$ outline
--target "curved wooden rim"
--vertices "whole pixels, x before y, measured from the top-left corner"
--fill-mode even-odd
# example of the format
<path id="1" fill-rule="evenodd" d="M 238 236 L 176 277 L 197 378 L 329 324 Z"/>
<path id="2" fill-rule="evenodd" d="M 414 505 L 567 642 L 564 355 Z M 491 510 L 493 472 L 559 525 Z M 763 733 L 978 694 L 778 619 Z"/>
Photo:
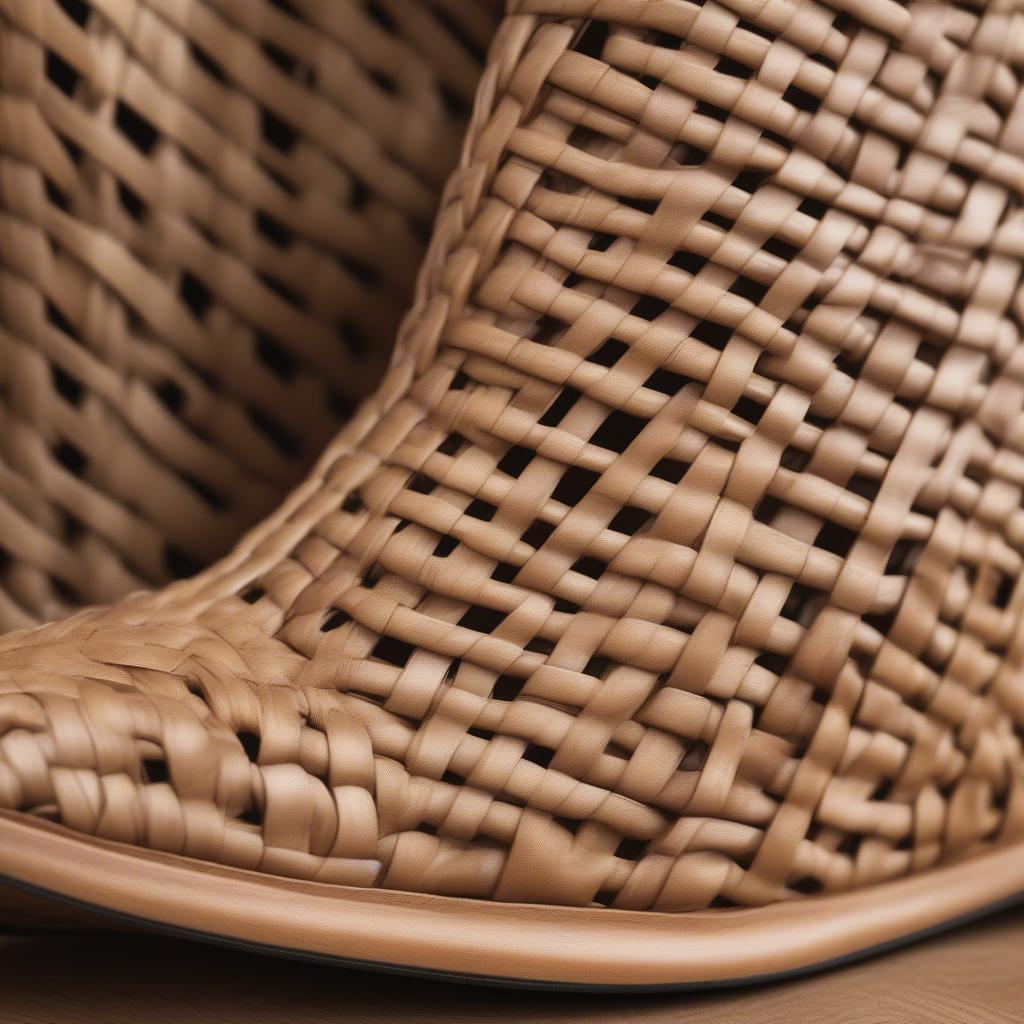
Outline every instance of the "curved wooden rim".
<path id="1" fill-rule="evenodd" d="M 1019 844 L 994 849 L 966 861 L 849 894 L 809 898 L 766 907 L 673 914 L 511 904 L 312 883 L 219 866 L 75 835 L 57 826 L 0 812 L 0 875 L 27 886 L 163 926 L 277 950 L 414 970 L 511 980 L 598 986 L 668 986 L 744 980 L 799 971 L 909 938 L 1024 893 L 1024 857 Z"/>

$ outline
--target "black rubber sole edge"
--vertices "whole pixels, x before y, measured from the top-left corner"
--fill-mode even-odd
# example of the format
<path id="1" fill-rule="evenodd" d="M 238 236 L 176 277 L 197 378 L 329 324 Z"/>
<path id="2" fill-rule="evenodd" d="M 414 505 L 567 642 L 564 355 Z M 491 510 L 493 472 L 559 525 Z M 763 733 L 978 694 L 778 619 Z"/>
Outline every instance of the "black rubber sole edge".
<path id="1" fill-rule="evenodd" d="M 121 911 L 114 910 L 0 874 L 0 884 L 37 896 L 98 914 L 123 923 L 129 923 L 149 932 L 244 952 L 356 970 L 474 986 L 530 991 L 590 994 L 642 994 L 703 992 L 744 988 L 787 981 L 845 966 L 943 934 L 984 918 L 1024 904 L 1024 891 L 927 928 L 837 957 L 785 970 L 716 980 L 677 983 L 635 984 L 576 983 L 526 979 L 419 967 L 411 965 L 336 956 L 236 938 L 164 923 Z M 81 935 L 81 931 L 63 933 Z"/>

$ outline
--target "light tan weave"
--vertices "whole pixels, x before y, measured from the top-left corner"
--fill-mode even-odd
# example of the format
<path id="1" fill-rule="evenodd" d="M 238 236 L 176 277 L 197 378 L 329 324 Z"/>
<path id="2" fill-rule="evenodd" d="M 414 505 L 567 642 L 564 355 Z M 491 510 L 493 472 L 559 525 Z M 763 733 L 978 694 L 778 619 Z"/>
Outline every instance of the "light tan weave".
<path id="1" fill-rule="evenodd" d="M 0 803 L 92 834 L 292 877 L 494 899 L 668 910 L 766 902 L 880 882 L 1023 835 L 1024 371 L 1019 283 L 1024 252 L 1024 7 L 1015 0 L 972 3 L 518 0 L 487 65 L 462 165 L 450 183 L 416 304 L 388 378 L 279 512 L 201 578 L 0 642 Z"/>
<path id="2" fill-rule="evenodd" d="M 408 298 L 444 179 L 454 163 L 485 48 L 494 31 L 496 0 L 175 0 L 0 0 L 0 630 L 66 614 L 82 603 L 114 600 L 130 589 L 190 573 L 220 555 L 296 481 L 354 405 L 375 383 Z"/>

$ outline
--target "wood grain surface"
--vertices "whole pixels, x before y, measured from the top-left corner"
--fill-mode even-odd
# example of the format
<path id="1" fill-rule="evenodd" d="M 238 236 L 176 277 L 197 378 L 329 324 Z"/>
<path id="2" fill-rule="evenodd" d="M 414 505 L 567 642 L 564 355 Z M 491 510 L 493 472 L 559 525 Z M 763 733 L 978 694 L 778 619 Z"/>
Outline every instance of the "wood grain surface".
<path id="1" fill-rule="evenodd" d="M 254 956 L 181 941 L 126 935 L 0 936 L 0 1023 L 5 1024 L 176 1024 L 187 1021 L 221 1024 L 459 1024 L 556 1024 L 804 1024 L 1019 1024 L 1024 1018 L 1024 911 L 1014 911 L 882 957 L 806 979 L 731 992 L 695 995 L 603 996 L 517 992 L 421 981 Z"/>

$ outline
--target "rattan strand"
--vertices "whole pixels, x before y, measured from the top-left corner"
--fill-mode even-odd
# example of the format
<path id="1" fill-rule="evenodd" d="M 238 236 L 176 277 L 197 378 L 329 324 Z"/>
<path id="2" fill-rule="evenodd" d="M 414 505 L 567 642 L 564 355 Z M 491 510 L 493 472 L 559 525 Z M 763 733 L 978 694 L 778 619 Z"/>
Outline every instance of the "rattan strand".
<path id="1" fill-rule="evenodd" d="M 1024 9 L 1019 2 L 966 3 L 520 0 L 503 24 L 485 71 L 461 167 L 450 181 L 415 303 L 385 383 L 328 448 L 312 476 L 225 560 L 197 579 L 0 642 L 0 803 L 90 834 L 298 878 L 483 898 L 675 911 L 771 901 L 877 883 L 1020 836 L 1024 830 L 1023 548 L 1024 348 L 1021 343 Z"/>
<path id="2" fill-rule="evenodd" d="M 454 163 L 486 47 L 494 33 L 496 0 L 291 0 L 146 0 L 128 5 L 104 0 L 1 0 L 0 5 L 0 573 L 0 630 L 25 626 L 186 574 L 220 556 L 299 479 L 383 368 L 429 234 L 439 191 Z"/>

